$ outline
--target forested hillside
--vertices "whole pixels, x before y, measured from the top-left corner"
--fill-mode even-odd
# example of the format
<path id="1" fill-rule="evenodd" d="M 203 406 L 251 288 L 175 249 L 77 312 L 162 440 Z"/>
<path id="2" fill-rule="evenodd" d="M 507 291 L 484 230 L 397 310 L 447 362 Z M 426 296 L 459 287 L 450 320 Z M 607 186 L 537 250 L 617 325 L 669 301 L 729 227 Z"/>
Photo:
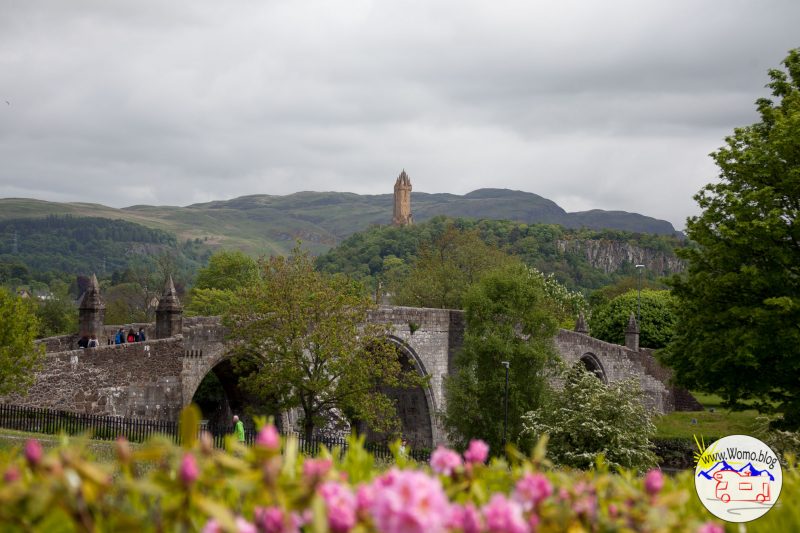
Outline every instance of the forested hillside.
<path id="1" fill-rule="evenodd" d="M 412 266 L 421 247 L 430 247 L 450 225 L 465 231 L 476 230 L 483 241 L 505 252 L 519 257 L 527 264 L 545 273 L 552 273 L 569 288 L 587 291 L 607 285 L 635 273 L 635 264 L 645 264 L 645 277 L 653 279 L 683 270 L 683 263 L 674 255 L 674 249 L 685 244 L 676 236 L 656 235 L 610 230 L 603 231 L 568 229 L 554 224 L 528 224 L 509 221 L 436 217 L 427 222 L 407 227 L 374 227 L 349 237 L 338 246 L 317 259 L 318 268 L 327 272 L 348 274 L 374 288 L 379 281 L 384 282 L 390 274 Z"/>
<path id="2" fill-rule="evenodd" d="M 168 261 L 175 274 L 190 278 L 199 266 L 205 262 L 210 250 L 198 242 L 177 242 L 174 235 L 127 221 L 100 218 L 50 215 L 44 218 L 21 218 L 0 221 L 0 284 L 29 284 L 32 280 L 47 283 L 54 279 L 72 280 L 77 275 L 90 275 L 95 272 L 99 277 L 120 277 L 128 270 L 138 266 L 153 270 L 158 260 Z"/>

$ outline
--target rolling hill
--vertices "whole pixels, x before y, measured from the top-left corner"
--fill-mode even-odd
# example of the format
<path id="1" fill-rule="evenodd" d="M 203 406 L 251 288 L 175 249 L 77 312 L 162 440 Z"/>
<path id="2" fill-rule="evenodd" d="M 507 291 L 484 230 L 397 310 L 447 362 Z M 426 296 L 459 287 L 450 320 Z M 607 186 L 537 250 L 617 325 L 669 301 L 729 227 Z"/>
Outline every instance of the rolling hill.
<path id="1" fill-rule="evenodd" d="M 252 254 L 286 253 L 298 239 L 315 253 L 327 251 L 350 235 L 374 225 L 385 225 L 391 221 L 393 198 L 391 194 L 377 195 L 331 192 L 300 192 L 285 196 L 255 195 L 185 206 L 157 206 L 137 205 L 119 209 L 98 204 L 82 203 L 60 203 L 29 199 L 0 199 L 0 220 L 44 217 L 48 215 L 66 215 L 120 219 L 175 234 L 179 240 L 198 239 L 212 247 L 237 248 Z M 634 213 L 596 210 L 568 213 L 552 201 L 532 193 L 502 189 L 480 189 L 464 195 L 412 192 L 412 208 L 415 221 L 421 222 L 436 216 L 462 217 L 510 220 L 525 223 L 546 223 L 559 224 L 568 228 L 613 229 L 642 233 L 673 235 L 676 231 L 669 222 Z M 0 239 L 9 239 L 8 235 L 1 235 Z"/>

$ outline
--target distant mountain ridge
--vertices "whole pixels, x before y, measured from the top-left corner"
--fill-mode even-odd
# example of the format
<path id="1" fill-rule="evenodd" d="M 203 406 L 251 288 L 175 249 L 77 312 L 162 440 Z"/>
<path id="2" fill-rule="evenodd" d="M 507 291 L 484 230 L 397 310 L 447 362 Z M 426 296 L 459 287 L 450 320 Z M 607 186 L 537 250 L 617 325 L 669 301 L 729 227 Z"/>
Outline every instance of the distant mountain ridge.
<path id="1" fill-rule="evenodd" d="M 60 203 L 26 199 L 0 199 L 0 220 L 68 214 L 126 220 L 150 227 L 175 233 L 179 239 L 200 239 L 208 244 L 239 248 L 252 253 L 286 253 L 298 239 L 317 253 L 326 251 L 350 235 L 374 225 L 388 225 L 392 216 L 393 194 L 361 195 L 353 193 L 305 191 L 283 196 L 253 195 L 189 205 L 184 207 L 136 205 L 119 209 L 96 204 L 80 203 Z M 415 221 L 421 222 L 439 215 L 461 217 L 509 220 L 526 223 L 545 223 L 558 224 L 569 228 L 614 229 L 640 233 L 675 235 L 676 231 L 670 222 L 635 213 L 597 210 L 568 213 L 554 202 L 533 193 L 503 189 L 479 189 L 464 195 L 441 193 L 412 192 L 412 210 Z"/>

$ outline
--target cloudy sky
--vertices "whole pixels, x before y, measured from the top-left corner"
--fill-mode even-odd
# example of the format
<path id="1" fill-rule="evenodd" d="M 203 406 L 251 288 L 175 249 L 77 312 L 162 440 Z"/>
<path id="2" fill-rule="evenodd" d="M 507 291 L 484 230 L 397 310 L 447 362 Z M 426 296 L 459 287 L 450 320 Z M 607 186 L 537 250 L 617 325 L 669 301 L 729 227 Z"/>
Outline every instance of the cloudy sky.
<path id="1" fill-rule="evenodd" d="M 669 220 L 678 228 L 697 210 L 692 195 L 717 175 L 709 155 L 735 127 L 755 122 L 754 99 L 766 95 L 767 69 L 778 66 L 790 48 L 800 46 L 800 4 L 797 0 L 525 1 L 340 0 L 218 1 L 0 0 L 0 196 L 97 202 L 119 207 L 141 203 L 178 205 L 250 194 L 285 194 L 302 190 L 331 190 L 373 194 L 389 192 L 400 169 L 407 168 L 416 191 L 464 193 L 486 186 L 537 192 L 571 211 L 595 208 L 629 210 Z"/>

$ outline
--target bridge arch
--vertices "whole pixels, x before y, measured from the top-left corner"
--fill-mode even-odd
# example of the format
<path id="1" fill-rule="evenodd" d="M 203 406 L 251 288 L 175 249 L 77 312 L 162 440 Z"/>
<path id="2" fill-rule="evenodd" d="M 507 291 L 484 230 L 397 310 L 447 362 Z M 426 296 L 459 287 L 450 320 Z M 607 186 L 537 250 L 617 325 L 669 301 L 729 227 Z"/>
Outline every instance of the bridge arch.
<path id="1" fill-rule="evenodd" d="M 608 383 L 607 376 L 602 364 L 597 356 L 591 352 L 587 352 L 580 357 L 579 362 L 585 369 L 593 374 L 604 383 Z"/>
<path id="2" fill-rule="evenodd" d="M 410 388 L 389 388 L 384 392 L 396 401 L 397 409 L 402 428 L 403 438 L 407 440 L 412 448 L 419 448 L 429 449 L 434 446 L 435 414 L 437 410 L 436 400 L 430 382 L 422 387 Z M 416 351 L 405 340 L 390 334 L 387 339 L 396 349 L 400 355 L 400 360 L 405 370 L 413 370 L 425 377 L 429 377 L 430 373 Z"/>

